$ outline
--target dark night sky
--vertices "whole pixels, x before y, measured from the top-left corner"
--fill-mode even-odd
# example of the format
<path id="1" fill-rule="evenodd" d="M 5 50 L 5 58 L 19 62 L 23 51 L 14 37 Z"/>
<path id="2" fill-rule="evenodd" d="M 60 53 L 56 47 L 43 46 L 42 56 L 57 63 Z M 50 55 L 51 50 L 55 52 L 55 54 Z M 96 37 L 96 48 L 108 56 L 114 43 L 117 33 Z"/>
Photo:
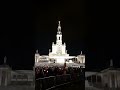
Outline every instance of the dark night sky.
<path id="1" fill-rule="evenodd" d="M 117 25 L 118 15 L 117 6 L 115 2 L 107 2 L 92 0 L 66 0 L 62 1 L 62 0 L 57 1 L 49 0 L 35 0 L 33 1 L 28 3 L 27 1 L 22 2 L 16 1 L 18 2 L 11 1 L 7 2 L 3 2 L 3 5 L 1 9 L 1 14 L 0 41 L 0 65 L 1 63 L 2 65 L 4 56 L 6 55 L 8 59 L 7 62 L 14 69 L 31 69 L 33 65 L 34 61 L 34 54 L 36 49 L 38 49 L 40 54 L 48 54 L 48 49 L 51 48 L 52 42 L 56 40 L 56 36 L 58 21 L 59 19 L 61 22 L 63 37 L 63 41 L 66 42 L 67 46 L 68 53 L 71 55 L 76 55 L 80 54 L 81 49 L 85 53 L 86 57 L 86 66 L 87 70 L 96 69 L 100 68 L 101 69 L 105 68 L 109 66 L 109 60 L 112 58 L 114 62 L 114 66 L 119 67 L 120 63 L 119 51 L 120 49 L 119 41 L 118 24 Z"/>

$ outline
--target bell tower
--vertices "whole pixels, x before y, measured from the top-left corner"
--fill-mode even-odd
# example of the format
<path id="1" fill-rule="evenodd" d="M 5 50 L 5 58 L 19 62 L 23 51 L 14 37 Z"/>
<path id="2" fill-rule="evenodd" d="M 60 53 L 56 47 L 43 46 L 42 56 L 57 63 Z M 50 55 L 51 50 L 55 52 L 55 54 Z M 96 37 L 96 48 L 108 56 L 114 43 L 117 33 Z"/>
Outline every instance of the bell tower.
<path id="1" fill-rule="evenodd" d="M 62 34 L 61 29 L 60 20 L 58 26 L 58 31 L 56 37 L 57 37 L 56 42 L 57 45 L 62 45 Z"/>
<path id="2" fill-rule="evenodd" d="M 49 55 L 50 57 L 55 56 L 69 56 L 69 54 L 67 54 L 66 49 L 66 44 L 65 43 L 63 44 L 62 40 L 62 36 L 61 27 L 60 20 L 58 23 L 57 33 L 56 38 L 56 43 L 53 42 L 52 45 L 52 52 L 49 52 Z"/>

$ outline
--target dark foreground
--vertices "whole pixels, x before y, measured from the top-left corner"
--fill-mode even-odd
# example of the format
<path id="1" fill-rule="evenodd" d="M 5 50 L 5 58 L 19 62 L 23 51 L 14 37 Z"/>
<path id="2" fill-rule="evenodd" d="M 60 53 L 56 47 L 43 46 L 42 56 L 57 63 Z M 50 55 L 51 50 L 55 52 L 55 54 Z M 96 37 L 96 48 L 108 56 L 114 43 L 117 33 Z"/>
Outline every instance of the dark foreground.
<path id="1" fill-rule="evenodd" d="M 58 75 L 45 77 L 41 78 L 37 78 L 35 81 L 35 90 L 85 90 L 85 79 L 84 75 L 85 77 L 84 69 L 80 68 L 77 72 L 76 69 L 74 73 L 73 73 Z M 40 76 L 39 74 L 38 76 Z"/>
<path id="2" fill-rule="evenodd" d="M 0 87 L 0 90 L 35 90 L 35 87 L 27 86 L 7 86 L 3 87 Z"/>
<path id="3" fill-rule="evenodd" d="M 61 86 L 57 88 L 53 89 L 50 90 L 85 90 L 84 82 L 82 85 L 80 82 L 76 82 L 78 83 L 73 83 Z"/>

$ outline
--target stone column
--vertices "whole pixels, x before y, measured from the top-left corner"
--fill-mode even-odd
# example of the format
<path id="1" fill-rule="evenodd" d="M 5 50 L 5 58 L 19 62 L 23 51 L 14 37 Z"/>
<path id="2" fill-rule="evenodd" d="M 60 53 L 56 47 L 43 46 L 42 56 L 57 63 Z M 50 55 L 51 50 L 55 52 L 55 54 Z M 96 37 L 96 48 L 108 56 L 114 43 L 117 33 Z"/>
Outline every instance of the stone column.
<path id="1" fill-rule="evenodd" d="M 115 73 L 115 88 L 117 88 L 117 70 Z"/>
<path id="2" fill-rule="evenodd" d="M 8 84 L 8 72 L 10 71 L 6 70 L 5 77 L 5 86 L 9 85 Z"/>
<path id="3" fill-rule="evenodd" d="M 96 76 L 96 84 L 97 82 L 97 74 Z"/>
<path id="4" fill-rule="evenodd" d="M 7 86 L 7 73 L 6 71 L 5 80 L 5 86 Z"/>
<path id="5" fill-rule="evenodd" d="M 101 80 L 102 88 L 104 86 L 103 81 L 103 73 L 100 74 Z"/>
<path id="6" fill-rule="evenodd" d="M 91 77 L 91 84 L 93 84 L 92 81 L 92 74 Z"/>
<path id="7" fill-rule="evenodd" d="M 112 83 L 111 76 L 111 72 L 109 75 L 110 84 L 110 88 L 112 88 Z"/>

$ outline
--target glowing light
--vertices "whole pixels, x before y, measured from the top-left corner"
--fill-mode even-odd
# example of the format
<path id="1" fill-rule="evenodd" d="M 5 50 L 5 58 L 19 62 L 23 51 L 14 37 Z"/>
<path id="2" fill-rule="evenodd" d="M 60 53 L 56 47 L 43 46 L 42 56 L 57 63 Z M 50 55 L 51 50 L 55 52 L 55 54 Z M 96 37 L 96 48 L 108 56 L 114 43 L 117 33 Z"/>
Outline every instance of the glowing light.
<path id="1" fill-rule="evenodd" d="M 81 50 L 81 54 L 77 56 L 70 56 L 67 52 L 66 48 L 66 44 L 64 43 L 63 45 L 62 40 L 62 33 L 61 31 L 60 20 L 58 26 L 58 31 L 56 37 L 56 43 L 53 42 L 52 44 L 52 48 L 53 49 L 49 50 L 49 55 L 41 55 L 37 52 L 39 51 L 36 51 L 35 56 L 35 66 L 41 66 L 46 67 L 50 65 L 50 66 L 54 65 L 52 66 L 56 65 L 54 66 L 58 65 L 59 66 L 64 65 L 64 63 L 69 66 L 72 67 L 78 67 L 82 65 L 85 66 L 85 56 L 82 52 Z M 75 62 L 73 61 L 71 60 L 75 60 Z M 47 73 L 47 70 L 43 70 L 46 71 Z"/>
<path id="2" fill-rule="evenodd" d="M 69 62 L 69 63 L 73 63 L 71 59 Z"/>
<path id="3" fill-rule="evenodd" d="M 57 58 L 57 63 L 64 63 L 65 61 L 65 59 L 63 58 Z"/>

